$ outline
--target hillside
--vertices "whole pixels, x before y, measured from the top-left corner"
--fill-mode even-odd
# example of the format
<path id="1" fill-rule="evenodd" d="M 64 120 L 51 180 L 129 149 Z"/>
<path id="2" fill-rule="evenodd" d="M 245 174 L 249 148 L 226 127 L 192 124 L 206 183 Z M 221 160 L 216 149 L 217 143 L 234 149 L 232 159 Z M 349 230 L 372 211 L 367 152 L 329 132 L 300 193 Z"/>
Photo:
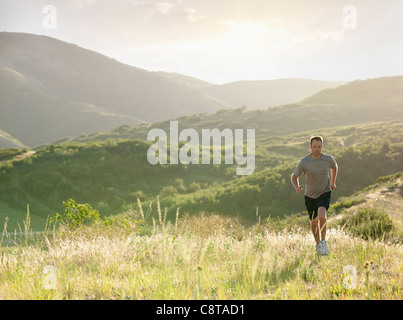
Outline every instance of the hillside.
<path id="1" fill-rule="evenodd" d="M 340 126 L 355 125 L 381 121 L 392 121 L 396 123 L 403 122 L 403 76 L 396 76 L 358 81 L 346 84 L 334 89 L 326 89 L 298 103 L 269 108 L 262 110 L 255 110 L 247 111 L 245 107 L 234 109 L 226 109 L 220 110 L 214 114 L 208 114 L 204 113 L 176 118 L 179 123 L 179 129 L 192 128 L 200 133 L 203 128 L 233 129 L 241 128 L 245 129 L 250 128 L 255 129 L 257 138 L 265 138 L 301 132 L 309 130 L 311 135 L 314 131 L 320 131 L 324 128 Z M 145 140 L 149 131 L 154 128 L 160 128 L 169 132 L 170 120 L 147 124 L 142 124 L 138 126 L 125 125 L 108 132 L 100 132 L 82 136 L 73 140 L 82 142 L 100 140 L 105 140 L 109 138 L 138 139 Z M 67 138 L 60 141 L 67 141 Z"/>
<path id="2" fill-rule="evenodd" d="M 85 133 L 109 130 L 124 124 L 137 124 L 142 121 L 151 122 L 199 112 L 214 112 L 229 105 L 207 96 L 195 89 L 177 82 L 159 74 L 127 65 L 92 51 L 48 37 L 28 34 L 1 32 L 0 40 L 0 128 L 30 147 L 65 137 L 73 137 Z"/>
<path id="3" fill-rule="evenodd" d="M 402 241 L 403 239 L 403 172 L 398 172 L 394 174 L 378 178 L 375 183 L 366 187 L 362 190 L 356 192 L 350 196 L 341 198 L 339 201 L 330 212 L 329 224 L 332 226 L 339 224 L 347 214 L 356 214 L 359 209 L 366 208 L 376 209 L 378 211 L 383 211 L 389 215 L 393 224 L 392 239 Z"/>
<path id="4" fill-rule="evenodd" d="M 252 175 L 243 177 L 236 175 L 236 164 L 232 165 L 152 165 L 148 163 L 146 153 L 152 142 L 137 140 L 114 140 L 83 142 L 69 142 L 51 145 L 37 150 L 35 154 L 17 162 L 0 162 L 0 218 L 9 217 L 10 228 L 18 228 L 17 224 L 26 215 L 26 205 L 30 205 L 33 226 L 37 229 L 43 228 L 46 217 L 62 210 L 61 203 L 71 198 L 81 203 L 89 203 L 104 215 L 116 214 L 137 205 L 137 197 L 143 202 L 145 207 L 154 206 L 158 195 L 162 208 L 167 210 L 167 219 L 174 219 L 177 208 L 184 212 L 192 214 L 202 211 L 238 216 L 246 220 L 254 220 L 257 209 L 262 218 L 288 215 L 303 211 L 303 202 L 293 190 L 289 181 L 290 175 L 299 159 L 309 153 L 308 139 L 311 132 L 301 132 L 294 134 L 256 139 L 255 171 Z M 382 122 L 362 125 L 328 128 L 319 130 L 325 139 L 325 152 L 335 155 L 340 168 L 337 191 L 333 200 L 352 193 L 374 183 L 378 177 L 403 170 L 403 123 Z"/>
<path id="5" fill-rule="evenodd" d="M 269 217 L 285 216 L 294 213 L 304 211 L 303 199 L 296 194 L 289 181 L 291 174 L 294 170 L 298 160 L 309 153 L 306 140 L 310 137 L 308 132 L 286 136 L 277 136 L 266 139 L 262 138 L 256 142 L 259 147 L 256 152 L 256 168 L 254 174 L 242 177 L 237 177 L 220 185 L 211 186 L 196 193 L 188 195 L 175 194 L 162 199 L 162 203 L 174 208 L 179 207 L 186 211 L 196 213 L 200 208 L 209 211 L 231 214 L 236 212 L 239 216 L 253 218 L 257 210 L 262 219 Z M 375 182 L 378 177 L 394 173 L 403 169 L 402 123 L 389 126 L 385 123 L 360 127 L 343 127 L 322 129 L 320 132 L 325 138 L 324 152 L 334 155 L 339 166 L 338 187 L 333 196 L 333 200 L 349 195 Z M 380 136 L 391 137 L 390 141 Z M 301 177 L 301 183 L 306 182 Z"/>
<path id="6" fill-rule="evenodd" d="M 393 77 L 386 77 L 363 80 L 357 80 L 333 89 L 332 88 L 326 89 L 302 100 L 302 103 L 309 104 L 332 104 L 347 107 L 367 107 L 374 108 L 377 106 L 384 111 L 390 112 L 392 108 L 401 113 L 403 112 L 403 108 L 402 104 L 403 98 L 403 76 L 397 76 Z"/>
<path id="7" fill-rule="evenodd" d="M 296 78 L 268 80 L 248 80 L 231 82 L 218 85 L 209 83 L 196 78 L 174 73 L 160 72 L 158 73 L 188 86 L 197 88 L 208 95 L 236 107 L 240 107 L 245 106 L 247 110 L 262 109 L 288 104 L 300 101 L 317 93 L 325 89 L 337 87 L 347 83 L 340 81 L 325 81 Z"/>
<path id="8" fill-rule="evenodd" d="M 0 149 L 15 148 L 25 148 L 26 146 L 21 142 L 16 139 L 6 132 L 5 132 L 2 130 L 0 130 Z"/>

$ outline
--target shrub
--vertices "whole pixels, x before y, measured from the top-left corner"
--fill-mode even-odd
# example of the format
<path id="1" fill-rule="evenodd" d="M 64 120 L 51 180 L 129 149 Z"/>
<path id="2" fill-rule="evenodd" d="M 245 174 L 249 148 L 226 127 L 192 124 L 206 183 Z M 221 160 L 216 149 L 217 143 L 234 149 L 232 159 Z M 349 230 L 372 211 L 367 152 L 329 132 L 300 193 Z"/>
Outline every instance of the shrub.
<path id="1" fill-rule="evenodd" d="M 359 209 L 355 214 L 351 212 L 347 213 L 345 217 L 338 223 L 342 225 L 355 236 L 359 236 L 366 240 L 370 239 L 381 239 L 385 237 L 392 229 L 393 225 L 391 219 L 387 213 L 383 211 L 378 211 L 377 209 L 364 207 Z"/>
<path id="2" fill-rule="evenodd" d="M 95 210 L 88 204 L 80 204 L 76 203 L 73 199 L 69 199 L 68 202 L 63 202 L 63 206 L 65 207 L 64 214 L 63 216 L 57 213 L 53 218 L 49 218 L 51 223 L 57 221 L 61 223 L 64 226 L 71 230 L 74 230 L 84 225 L 88 225 L 101 220 L 99 216 L 99 211 Z"/>
<path id="3" fill-rule="evenodd" d="M 102 230 L 104 235 L 110 232 L 119 231 L 120 233 L 133 234 L 141 234 L 143 231 L 143 227 L 144 221 L 134 216 L 134 212 L 130 210 L 122 214 L 108 218 L 104 217 L 103 219 L 100 218 L 98 210 L 94 210 L 88 203 L 84 204 L 78 204 L 72 198 L 67 202 L 62 202 L 65 208 L 63 216 L 56 212 L 55 216 L 49 219 L 50 223 L 58 222 L 66 229 L 70 231 L 75 231 L 83 227 L 89 227 L 93 229 L 86 229 L 87 231 L 92 230 Z"/>
<path id="4" fill-rule="evenodd" d="M 159 194 L 162 198 L 164 197 L 173 196 L 177 194 L 178 193 L 176 188 L 172 186 L 166 186 L 162 188 Z"/>

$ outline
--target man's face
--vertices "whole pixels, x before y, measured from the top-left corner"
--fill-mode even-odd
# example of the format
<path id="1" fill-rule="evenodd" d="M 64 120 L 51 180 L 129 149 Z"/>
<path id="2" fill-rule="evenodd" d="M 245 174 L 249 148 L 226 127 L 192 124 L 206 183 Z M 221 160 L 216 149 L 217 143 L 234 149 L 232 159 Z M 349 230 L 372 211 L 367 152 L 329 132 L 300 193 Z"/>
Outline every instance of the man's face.
<path id="1" fill-rule="evenodd" d="M 313 140 L 311 146 L 310 145 L 312 152 L 312 153 L 315 157 L 320 155 L 322 149 L 322 145 L 321 141 L 315 140 Z"/>

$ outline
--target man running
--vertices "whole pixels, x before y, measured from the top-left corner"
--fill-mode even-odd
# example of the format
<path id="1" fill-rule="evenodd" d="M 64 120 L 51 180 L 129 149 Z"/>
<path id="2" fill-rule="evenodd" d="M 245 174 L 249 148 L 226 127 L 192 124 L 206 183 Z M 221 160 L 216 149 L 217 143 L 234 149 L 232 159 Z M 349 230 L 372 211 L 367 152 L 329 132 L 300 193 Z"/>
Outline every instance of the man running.
<path id="1" fill-rule="evenodd" d="M 322 153 L 323 139 L 321 136 L 312 136 L 310 139 L 310 147 L 312 152 L 308 155 L 300 160 L 294 172 L 291 177 L 291 182 L 298 194 L 302 193 L 303 186 L 299 184 L 299 178 L 303 173 L 306 179 L 305 198 L 305 203 L 311 223 L 311 229 L 316 242 L 316 250 L 319 255 L 328 255 L 329 251 L 326 240 L 326 223 L 327 225 L 326 214 L 330 205 L 332 190 L 336 190 L 336 180 L 338 169 L 337 164 L 333 156 Z M 329 176 L 330 169 L 330 178 Z"/>

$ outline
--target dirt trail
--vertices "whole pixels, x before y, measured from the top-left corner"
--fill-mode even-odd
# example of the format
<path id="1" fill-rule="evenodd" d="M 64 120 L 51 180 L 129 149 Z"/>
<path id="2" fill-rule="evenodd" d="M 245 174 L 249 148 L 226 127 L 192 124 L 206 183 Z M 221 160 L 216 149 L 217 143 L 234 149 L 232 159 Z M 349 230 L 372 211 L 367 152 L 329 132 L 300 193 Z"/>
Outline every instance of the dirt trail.
<path id="1" fill-rule="evenodd" d="M 30 150 L 22 154 L 16 156 L 14 159 L 15 160 L 19 161 L 24 159 L 30 156 L 31 156 L 37 152 L 33 150 Z"/>
<path id="2" fill-rule="evenodd" d="M 403 226 L 403 178 L 398 178 L 391 184 L 390 182 L 380 183 L 379 186 L 375 187 L 370 190 L 362 192 L 359 196 L 356 196 L 356 198 L 361 198 L 366 200 L 353 206 L 347 209 L 348 211 L 356 213 L 361 207 L 369 207 L 374 208 L 385 211 L 393 218 L 396 223 Z M 328 218 L 328 223 L 331 223 L 341 219 L 345 216 L 341 213 Z"/>

